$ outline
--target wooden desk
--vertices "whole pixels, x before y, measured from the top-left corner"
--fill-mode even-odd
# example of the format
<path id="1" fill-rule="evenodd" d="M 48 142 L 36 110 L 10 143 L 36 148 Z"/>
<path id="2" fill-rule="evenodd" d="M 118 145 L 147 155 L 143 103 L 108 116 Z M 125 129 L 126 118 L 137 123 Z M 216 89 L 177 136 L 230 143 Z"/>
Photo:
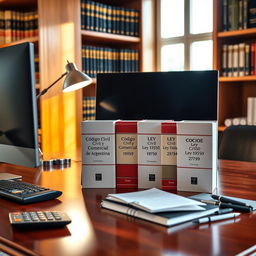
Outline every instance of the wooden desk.
<path id="1" fill-rule="evenodd" d="M 81 163 L 72 163 L 72 167 L 63 170 L 43 171 L 36 169 L 17 168 L 3 164 L 0 165 L 0 172 L 10 172 L 23 175 L 25 181 L 32 182 L 55 189 L 63 190 L 63 195 L 58 199 L 24 206 L 0 199 L 0 236 L 16 242 L 42 255 L 66 255 L 70 256 L 81 255 L 135 255 L 208 255 L 234 255 L 256 244 L 256 213 L 243 214 L 236 220 L 232 219 L 214 223 L 192 226 L 190 224 L 168 228 L 99 208 L 99 203 L 106 194 L 116 192 L 114 189 L 80 189 Z M 228 161 L 220 161 L 220 181 L 221 193 L 232 196 L 236 196 L 256 200 L 256 163 L 252 163 Z M 8 212 L 28 210 L 59 210 L 66 211 L 72 219 L 72 223 L 67 228 L 47 230 L 22 232 L 16 230 L 11 227 L 8 220 Z"/>

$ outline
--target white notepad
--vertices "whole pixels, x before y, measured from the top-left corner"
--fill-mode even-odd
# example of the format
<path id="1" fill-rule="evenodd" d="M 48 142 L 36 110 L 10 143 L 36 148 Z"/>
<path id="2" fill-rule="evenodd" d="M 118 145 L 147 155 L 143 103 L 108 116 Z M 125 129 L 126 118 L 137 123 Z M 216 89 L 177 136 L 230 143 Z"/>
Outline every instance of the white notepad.
<path id="1" fill-rule="evenodd" d="M 151 213 L 164 212 L 169 211 L 167 212 L 180 211 L 201 211 L 206 210 L 202 206 L 206 204 L 187 198 L 171 193 L 167 192 L 154 188 L 146 190 L 135 192 L 125 193 L 113 194 L 109 194 L 105 199 L 125 204 L 130 205 L 137 208 Z"/>

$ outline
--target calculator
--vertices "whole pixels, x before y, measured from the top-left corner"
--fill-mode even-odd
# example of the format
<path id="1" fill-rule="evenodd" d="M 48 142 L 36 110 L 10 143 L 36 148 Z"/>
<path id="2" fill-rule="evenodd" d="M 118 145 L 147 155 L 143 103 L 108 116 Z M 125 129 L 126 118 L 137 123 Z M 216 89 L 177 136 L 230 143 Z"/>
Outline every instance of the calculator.
<path id="1" fill-rule="evenodd" d="M 9 215 L 9 219 L 12 226 L 19 228 L 51 228 L 62 227 L 72 222 L 71 221 L 71 220 L 67 214 L 63 212 L 57 211 L 36 211 L 22 212 L 19 211 L 15 212 L 10 212 Z"/>

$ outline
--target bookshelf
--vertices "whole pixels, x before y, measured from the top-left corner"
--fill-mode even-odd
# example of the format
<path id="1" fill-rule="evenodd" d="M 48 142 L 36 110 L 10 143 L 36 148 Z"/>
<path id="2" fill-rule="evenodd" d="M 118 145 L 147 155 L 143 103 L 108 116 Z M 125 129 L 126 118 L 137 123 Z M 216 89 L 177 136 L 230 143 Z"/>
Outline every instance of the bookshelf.
<path id="1" fill-rule="evenodd" d="M 248 25 L 246 26 L 227 31 L 223 31 L 223 23 L 224 1 L 214 0 L 214 19 L 213 42 L 213 64 L 214 68 L 220 71 L 219 83 L 219 130 L 221 133 L 225 128 L 224 122 L 226 118 L 247 117 L 247 97 L 256 97 L 256 75 L 251 72 L 247 75 L 238 72 L 238 75 L 231 74 L 231 76 L 223 76 L 223 58 L 223 45 L 238 45 L 243 43 L 250 44 L 256 42 L 256 28 L 248 28 Z M 239 70 L 241 70 L 241 63 L 238 63 Z M 228 3 L 233 1 L 227 1 Z M 234 8 L 239 8 L 238 6 Z"/>
<path id="2" fill-rule="evenodd" d="M 81 0 L 9 0 L 0 2 L 0 6 L 1 10 L 9 9 L 18 11 L 33 10 L 37 10 L 38 14 L 38 36 L 24 39 L 9 43 L 8 45 L 29 41 L 34 43 L 39 56 L 40 81 L 36 85 L 36 89 L 39 91 L 47 87 L 61 75 L 65 72 L 65 67 L 67 60 L 75 63 L 80 70 L 82 70 L 82 46 L 87 44 L 96 47 L 108 47 L 108 48 L 137 50 L 139 55 L 139 70 L 142 71 L 142 28 L 141 24 L 142 16 L 142 0 L 97 0 L 102 4 L 126 8 L 135 9 L 140 12 L 139 25 L 139 32 L 138 36 L 131 36 L 107 33 L 81 29 Z M 40 98 L 39 104 L 40 114 L 40 127 L 39 135 L 45 159 L 60 157 L 68 157 L 75 160 L 81 160 L 81 138 L 80 127 L 82 119 L 83 97 L 88 96 L 95 97 L 95 89 L 96 79 L 94 78 L 94 83 L 82 90 L 68 93 L 62 93 L 62 86 L 63 80 L 59 82 Z"/>
<path id="3" fill-rule="evenodd" d="M 92 48 L 91 52 L 86 48 L 87 53 L 81 55 L 84 61 L 87 59 L 84 56 L 92 56 L 95 50 L 103 51 L 102 55 L 105 55 L 104 51 L 111 52 L 107 57 L 107 62 L 109 57 L 116 60 L 112 62 L 115 63 L 117 58 L 122 58 L 126 53 L 128 57 L 127 51 L 133 52 L 138 54 L 138 59 L 139 65 L 138 69 L 133 71 L 142 71 L 142 34 L 141 30 L 142 14 L 142 0 L 133 0 L 129 1 L 123 0 L 119 1 L 101 0 L 97 0 L 90 3 L 93 5 L 85 5 L 83 0 L 80 2 L 81 8 L 81 32 L 81 39 L 83 47 Z M 95 111 L 94 107 L 95 101 L 94 99 L 96 94 L 95 87 L 96 83 L 95 72 L 91 74 L 85 67 L 87 63 L 83 64 L 83 71 L 93 77 L 94 81 L 93 84 L 83 89 L 83 119 L 94 119 Z M 129 23 L 126 28 L 126 17 L 132 18 L 126 15 L 129 10 L 134 12 L 138 11 L 138 33 L 129 30 Z M 97 18 L 90 16 L 91 8 L 97 8 L 98 3 L 100 5 L 103 21 L 97 21 Z M 114 72 L 124 72 L 120 67 L 115 70 L 111 63 L 109 68 L 96 67 L 97 73 Z M 114 19 L 109 21 L 104 14 L 105 12 L 112 18 L 114 15 L 114 11 L 119 11 L 119 21 L 115 23 Z M 94 28 L 89 30 L 89 23 L 94 25 Z M 116 29 L 117 33 L 112 33 L 114 29 Z M 98 65 L 106 65 L 98 62 Z M 94 24 L 102 25 L 98 27 Z M 101 30 L 106 30 L 106 32 L 99 31 Z M 132 36 L 130 32 L 134 32 Z M 122 55 L 122 51 L 126 52 Z M 97 58 L 96 53 L 94 58 Z M 128 56 L 132 56 L 132 53 Z"/>
<path id="4" fill-rule="evenodd" d="M 27 0 L 23 0 L 19 1 L 15 0 L 11 0 L 7 1 L 0 1 L 0 16 L 1 24 L 0 28 L 1 32 L 0 41 L 0 47 L 5 47 L 27 42 L 30 42 L 34 44 L 35 52 L 35 63 L 39 60 L 38 51 L 39 53 L 38 46 L 39 42 L 38 29 L 37 1 Z M 35 88 L 38 93 L 40 89 L 39 76 L 39 70 L 36 69 L 36 83 Z M 39 144 L 41 141 L 40 117 L 39 119 L 39 125 L 38 132 Z M 37 64 L 37 68 L 39 67 Z"/>

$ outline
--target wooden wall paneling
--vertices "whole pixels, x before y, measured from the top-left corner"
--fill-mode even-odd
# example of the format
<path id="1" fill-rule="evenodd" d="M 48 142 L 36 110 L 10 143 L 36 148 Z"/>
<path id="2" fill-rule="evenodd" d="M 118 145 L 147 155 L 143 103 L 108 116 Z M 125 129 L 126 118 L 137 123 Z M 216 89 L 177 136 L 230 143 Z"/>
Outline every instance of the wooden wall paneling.
<path id="1" fill-rule="evenodd" d="M 65 66 L 68 59 L 71 62 L 75 62 L 78 67 L 81 68 L 81 48 L 80 25 L 80 4 L 79 0 L 38 0 L 39 24 L 40 64 L 41 90 L 47 87 L 63 73 L 65 72 Z M 81 100 L 82 94 L 81 90 L 64 94 L 62 90 L 63 79 L 48 91 L 41 99 L 41 116 L 42 138 L 42 149 L 46 158 L 63 157 L 69 157 L 73 159 L 78 159 L 80 155 L 79 149 L 81 145 L 80 138 L 80 124 L 82 116 L 82 104 Z"/>
<path id="2" fill-rule="evenodd" d="M 238 83 L 232 84 L 234 83 L 227 83 L 223 84 L 220 84 L 219 91 L 219 124 L 220 126 L 224 125 L 225 118 L 229 118 L 238 117 L 242 116 L 242 110 L 241 105 L 242 101 L 241 100 L 242 91 L 242 87 L 243 86 Z"/>
<path id="3" fill-rule="evenodd" d="M 141 29 L 142 33 L 141 34 L 142 42 L 143 54 L 140 59 L 142 60 L 141 63 L 142 63 L 141 70 L 150 72 L 151 71 L 156 71 L 156 14 L 155 10 L 156 6 L 155 0 L 142 0 L 142 8 L 143 12 L 141 14 Z"/>

